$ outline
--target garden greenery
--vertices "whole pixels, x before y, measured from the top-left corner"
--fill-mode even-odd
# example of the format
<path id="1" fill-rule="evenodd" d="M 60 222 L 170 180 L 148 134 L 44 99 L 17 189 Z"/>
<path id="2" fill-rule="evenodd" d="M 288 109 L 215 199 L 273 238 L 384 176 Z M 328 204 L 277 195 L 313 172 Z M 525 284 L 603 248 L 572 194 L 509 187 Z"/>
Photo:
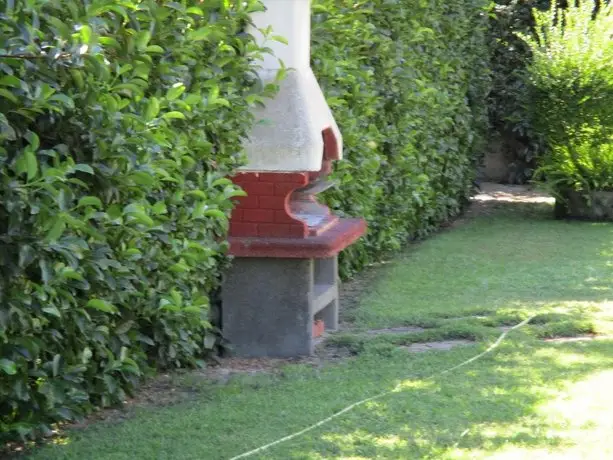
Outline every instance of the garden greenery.
<path id="1" fill-rule="evenodd" d="M 197 358 L 216 341 L 208 319 L 209 293 L 217 286 L 224 259 L 225 237 L 233 197 L 242 193 L 226 177 L 243 161 L 242 144 L 253 122 L 248 108 L 276 90 L 274 84 L 262 88 L 256 80 L 254 59 L 265 52 L 243 31 L 251 13 L 263 7 L 256 0 L 179 0 L 171 3 L 148 0 L 1 0 L 0 13 L 0 437 L 33 436 L 49 428 L 47 423 L 72 419 L 96 407 L 120 402 L 150 368 L 197 365 Z"/>
<path id="2" fill-rule="evenodd" d="M 0 395 L 0 437 L 30 437 L 44 432 L 52 422 L 69 421 L 95 408 L 122 401 L 144 375 L 158 367 L 194 366 L 216 338 L 208 318 L 210 300 L 225 266 L 227 224 L 233 198 L 242 193 L 226 178 L 243 162 L 242 145 L 254 121 L 249 109 L 275 93 L 276 85 L 259 85 L 256 60 L 265 51 L 244 30 L 251 13 L 263 7 L 257 0 L 181 0 L 169 3 L 150 0 L 0 0 Z M 340 185 L 325 198 L 337 213 L 365 217 L 371 226 L 367 236 L 343 254 L 342 271 L 346 275 L 400 248 L 408 239 L 425 235 L 460 212 L 470 194 L 487 123 L 485 100 L 489 86 L 486 0 L 373 1 L 315 0 L 313 7 L 313 66 L 345 137 L 346 160 L 337 163 L 335 176 Z"/>
<path id="3" fill-rule="evenodd" d="M 571 189 L 588 193 L 595 190 L 613 190 L 613 178 L 610 174 L 613 169 L 613 42 L 613 6 L 593 0 L 583 0 L 575 3 L 571 2 L 565 9 L 554 5 L 547 11 L 534 10 L 535 24 L 535 35 L 521 35 L 530 48 L 533 56 L 528 69 L 533 123 L 547 143 L 548 153 L 542 158 L 539 177 L 545 179 L 553 193 L 562 200 L 566 190 Z"/>
<path id="4" fill-rule="evenodd" d="M 509 163 L 509 173 L 505 180 L 511 183 L 524 183 L 531 179 L 539 156 L 543 154 L 544 148 L 542 138 L 536 130 L 529 114 L 532 102 L 529 97 L 529 85 L 526 77 L 526 69 L 530 61 L 531 54 L 529 46 L 519 37 L 518 33 L 530 34 L 534 27 L 533 8 L 545 10 L 550 6 L 550 0 L 496 0 L 489 22 L 488 40 L 491 51 L 490 67 L 492 78 L 492 86 L 488 98 L 488 107 L 490 127 L 491 148 L 502 148 Z"/>
<path id="5" fill-rule="evenodd" d="M 426 235 L 460 212 L 472 190 L 475 169 L 480 156 L 487 123 L 486 97 L 489 89 L 489 53 L 486 39 L 489 2 L 482 0 L 435 0 L 426 2 L 374 0 L 364 2 L 328 0 L 315 0 L 313 7 L 313 67 L 343 134 L 345 142 L 345 160 L 337 163 L 335 175 L 340 187 L 326 195 L 328 204 L 340 213 L 366 217 L 370 227 L 367 236 L 343 253 L 341 268 L 345 274 L 400 248 L 410 237 Z"/>

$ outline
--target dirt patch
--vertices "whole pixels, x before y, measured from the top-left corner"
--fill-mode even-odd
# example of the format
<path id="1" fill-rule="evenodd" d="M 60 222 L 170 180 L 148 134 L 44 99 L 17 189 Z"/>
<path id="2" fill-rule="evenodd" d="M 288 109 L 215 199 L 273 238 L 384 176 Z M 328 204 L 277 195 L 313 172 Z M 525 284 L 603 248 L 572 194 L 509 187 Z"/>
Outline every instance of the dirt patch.
<path id="1" fill-rule="evenodd" d="M 489 183 L 481 183 L 479 193 L 472 198 L 472 203 L 486 203 L 491 202 L 514 203 L 548 203 L 553 204 L 554 198 L 530 185 L 508 185 Z"/>
<path id="2" fill-rule="evenodd" d="M 350 280 L 341 283 L 339 293 L 339 303 L 340 323 L 339 328 L 342 330 L 352 328 L 352 313 L 358 306 L 360 301 L 367 292 L 383 275 L 389 263 L 387 262 L 380 262 L 382 263 L 373 264 L 367 267 L 360 273 Z"/>
<path id="3" fill-rule="evenodd" d="M 429 342 L 415 343 L 408 346 L 399 347 L 405 350 L 412 353 L 420 353 L 430 351 L 446 351 L 460 346 L 464 346 L 471 345 L 475 343 L 474 341 L 464 340 L 449 340 L 445 341 Z"/>
<path id="4" fill-rule="evenodd" d="M 528 185 L 507 185 L 491 183 L 481 183 L 479 192 L 471 198 L 471 204 L 459 221 L 463 221 L 469 218 L 491 214 L 503 207 L 507 206 L 511 203 L 520 204 L 553 204 L 555 199 L 532 186 Z"/>

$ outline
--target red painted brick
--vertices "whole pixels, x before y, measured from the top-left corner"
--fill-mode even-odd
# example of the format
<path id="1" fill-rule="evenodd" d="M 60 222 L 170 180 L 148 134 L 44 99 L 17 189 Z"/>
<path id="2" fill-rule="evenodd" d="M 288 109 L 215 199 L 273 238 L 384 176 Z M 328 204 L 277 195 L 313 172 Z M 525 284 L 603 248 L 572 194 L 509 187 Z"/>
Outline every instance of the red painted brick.
<path id="1" fill-rule="evenodd" d="M 322 162 L 322 166 L 320 170 L 316 172 L 313 172 L 309 173 L 309 177 L 311 181 L 312 181 L 318 178 L 327 176 L 331 173 L 333 168 L 332 161 L 333 160 L 329 160 L 325 159 Z"/>
<path id="2" fill-rule="evenodd" d="M 306 226 L 307 225 L 295 224 L 291 224 L 290 227 L 289 232 L 289 236 L 299 238 L 304 238 L 307 236 L 308 230 Z"/>
<path id="3" fill-rule="evenodd" d="M 274 210 L 259 209 L 255 210 L 249 209 L 244 209 L 243 212 L 243 222 L 266 223 L 270 223 L 274 222 Z"/>
<path id="4" fill-rule="evenodd" d="M 275 213 L 274 222 L 278 223 L 297 224 L 298 224 L 298 221 L 290 215 L 284 210 L 282 211 L 275 211 Z"/>
<path id="5" fill-rule="evenodd" d="M 274 184 L 267 182 L 261 182 L 257 183 L 248 183 L 243 186 L 247 194 L 251 196 L 260 196 L 264 195 L 266 196 L 270 196 L 274 195 Z"/>
<path id="6" fill-rule="evenodd" d="M 234 208 L 231 214 L 231 219 L 230 217 L 231 222 L 241 222 L 243 217 L 242 212 L 242 210 Z"/>
<path id="7" fill-rule="evenodd" d="M 286 173 L 273 172 L 270 172 L 266 173 L 261 173 L 259 176 L 259 180 L 262 182 L 279 182 L 283 180 L 283 176 L 287 175 L 286 174 Z"/>
<path id="8" fill-rule="evenodd" d="M 238 201 L 238 205 L 237 207 L 241 209 L 258 209 L 259 207 L 259 200 L 258 196 L 254 195 L 250 195 L 243 197 L 239 197 Z"/>
<path id="9" fill-rule="evenodd" d="M 289 237 L 290 226 L 286 224 L 258 224 L 258 236 L 263 237 Z"/>
<path id="10" fill-rule="evenodd" d="M 338 160 L 340 155 L 339 143 L 331 127 L 327 127 L 329 128 L 324 129 L 322 133 L 324 146 L 324 159 L 329 160 Z"/>
<path id="11" fill-rule="evenodd" d="M 282 182 L 278 183 L 274 183 L 274 194 L 278 196 L 282 196 L 284 197 L 290 194 L 290 193 L 301 186 L 297 184 L 289 182 Z"/>
<path id="12" fill-rule="evenodd" d="M 285 197 L 271 196 L 259 196 L 259 208 L 263 209 L 267 209 L 284 210 L 285 208 Z"/>
<path id="13" fill-rule="evenodd" d="M 305 173 L 298 173 L 286 174 L 283 180 L 283 181 L 290 182 L 294 182 L 301 185 L 306 185 L 308 182 L 308 173 L 304 172 Z"/>
<path id="14" fill-rule="evenodd" d="M 259 181 L 259 177 L 257 173 L 239 173 L 231 177 L 232 181 L 237 184 L 249 183 L 252 182 L 257 182 Z"/>
<path id="15" fill-rule="evenodd" d="M 230 224 L 229 235 L 235 237 L 253 237 L 257 236 L 258 232 L 258 228 L 257 224 L 241 223 L 233 222 Z"/>
<path id="16" fill-rule="evenodd" d="M 283 182 L 289 182 L 302 185 L 307 183 L 307 179 L 308 173 L 261 173 L 259 177 L 260 182 L 272 182 L 276 183 Z"/>

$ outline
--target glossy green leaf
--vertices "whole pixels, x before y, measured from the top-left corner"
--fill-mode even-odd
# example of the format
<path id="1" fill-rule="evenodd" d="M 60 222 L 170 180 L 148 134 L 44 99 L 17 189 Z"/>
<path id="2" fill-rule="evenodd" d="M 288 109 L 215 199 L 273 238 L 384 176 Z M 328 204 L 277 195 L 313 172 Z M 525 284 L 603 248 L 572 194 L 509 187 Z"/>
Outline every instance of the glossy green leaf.
<path id="1" fill-rule="evenodd" d="M 19 99 L 11 92 L 10 91 L 3 88 L 0 88 L 0 98 L 2 98 L 6 99 L 15 104 L 19 104 Z"/>
<path id="2" fill-rule="evenodd" d="M 54 316 L 58 318 L 61 318 L 61 314 L 57 307 L 53 306 L 47 306 L 42 308 L 42 311 L 50 315 Z"/>
<path id="3" fill-rule="evenodd" d="M 107 313 L 117 313 L 117 308 L 113 305 L 105 300 L 99 299 L 90 299 L 86 305 L 89 309 L 90 308 Z"/>
<path id="4" fill-rule="evenodd" d="M 76 164 L 73 169 L 77 171 L 85 172 L 85 173 L 93 175 L 94 174 L 94 170 L 93 169 L 90 165 L 84 164 Z"/>
<path id="5" fill-rule="evenodd" d="M 79 199 L 78 206 L 78 207 L 89 206 L 93 206 L 98 208 L 102 208 L 102 203 L 100 199 L 96 197 L 90 196 L 86 196 Z"/>
<path id="6" fill-rule="evenodd" d="M 52 362 L 52 373 L 53 377 L 57 377 L 59 375 L 61 362 L 62 358 L 60 354 L 56 354 L 53 359 Z"/>
<path id="7" fill-rule="evenodd" d="M 36 155 L 32 149 L 27 148 L 23 151 L 22 158 L 22 165 L 21 169 L 26 173 L 28 180 L 32 180 L 37 176 L 38 170 L 38 163 Z"/>
<path id="8" fill-rule="evenodd" d="M 186 119 L 185 115 L 183 113 L 176 111 L 171 111 L 163 114 L 163 118 L 168 120 L 171 119 Z"/>
<path id="9" fill-rule="evenodd" d="M 3 359 L 0 359 L 0 372 L 1 370 L 4 374 L 11 375 L 15 375 L 17 372 L 17 368 L 15 362 L 5 358 L 1 358 Z"/>
<path id="10" fill-rule="evenodd" d="M 212 31 L 212 27 L 203 27 L 193 31 L 188 32 L 188 39 L 194 41 L 200 41 L 208 39 Z"/>
<path id="11" fill-rule="evenodd" d="M 151 33 L 148 31 L 142 31 L 137 34 L 135 39 L 136 43 L 137 49 L 141 50 L 145 50 L 146 49 L 148 44 L 151 39 Z"/>
<path id="12" fill-rule="evenodd" d="M 160 54 L 165 52 L 163 48 L 161 46 L 157 45 L 149 45 L 151 46 L 147 46 L 145 50 L 146 52 L 151 53 Z"/>
<path id="13" fill-rule="evenodd" d="M 176 99 L 180 97 L 185 91 L 186 89 L 184 85 L 182 84 L 177 84 L 173 86 L 167 91 L 166 98 L 171 101 Z"/>
<path id="14" fill-rule="evenodd" d="M 19 88 L 22 86 L 23 82 L 18 78 L 13 75 L 4 75 L 4 76 L 0 78 L 0 86 L 7 86 L 15 88 Z"/>
<path id="15" fill-rule="evenodd" d="M 53 224 L 51 228 L 47 233 L 46 238 L 51 241 L 55 241 L 59 239 L 63 234 L 66 228 L 66 223 L 62 215 L 58 215 L 55 219 Z"/>
<path id="16" fill-rule="evenodd" d="M 166 214 L 168 212 L 167 209 L 166 204 L 163 202 L 157 202 L 152 208 L 152 212 L 156 215 Z"/>
<path id="17" fill-rule="evenodd" d="M 154 226 L 154 221 L 148 215 L 143 212 L 131 212 L 129 215 L 136 221 L 139 223 L 144 225 L 150 227 Z"/>
<path id="18" fill-rule="evenodd" d="M 81 28 L 80 33 L 81 41 L 85 44 L 90 44 L 92 36 L 93 31 L 89 25 L 83 25 Z"/>
<path id="19" fill-rule="evenodd" d="M 279 35 L 274 35 L 270 37 L 273 40 L 281 43 L 287 45 L 289 44 L 288 40 L 284 37 Z"/>
<path id="20" fill-rule="evenodd" d="M 204 211 L 204 216 L 213 217 L 217 218 L 218 219 L 223 219 L 227 218 L 227 217 L 224 212 L 218 209 L 209 209 Z"/>

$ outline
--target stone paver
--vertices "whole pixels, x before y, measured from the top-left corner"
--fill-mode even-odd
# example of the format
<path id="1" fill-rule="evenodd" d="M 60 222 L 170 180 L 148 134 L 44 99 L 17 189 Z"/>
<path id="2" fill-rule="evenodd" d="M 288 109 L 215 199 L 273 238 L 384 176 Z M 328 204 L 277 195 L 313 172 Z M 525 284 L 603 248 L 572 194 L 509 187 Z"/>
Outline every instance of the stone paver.
<path id="1" fill-rule="evenodd" d="M 446 340 L 448 341 L 429 342 L 419 343 L 415 343 L 408 346 L 403 346 L 402 348 L 412 353 L 419 353 L 429 351 L 437 350 L 441 350 L 445 351 L 460 346 L 465 346 L 470 345 L 476 343 L 468 340 Z"/>

